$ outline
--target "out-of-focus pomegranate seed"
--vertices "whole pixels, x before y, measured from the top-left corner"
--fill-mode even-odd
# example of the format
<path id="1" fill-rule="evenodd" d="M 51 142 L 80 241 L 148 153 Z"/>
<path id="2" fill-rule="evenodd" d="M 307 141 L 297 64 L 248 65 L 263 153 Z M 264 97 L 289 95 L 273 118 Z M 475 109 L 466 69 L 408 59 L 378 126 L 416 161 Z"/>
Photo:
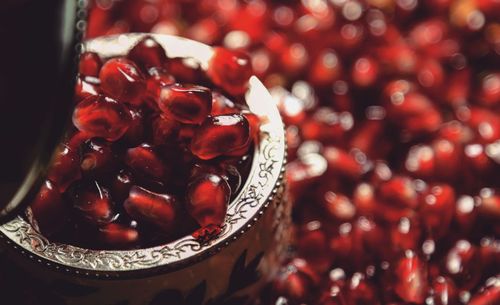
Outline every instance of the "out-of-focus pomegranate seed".
<path id="1" fill-rule="evenodd" d="M 273 285 L 274 292 L 278 295 L 284 296 L 297 303 L 304 302 L 311 298 L 320 280 L 319 276 L 311 269 L 306 260 L 297 258 L 282 268 L 274 280 Z"/>
<path id="2" fill-rule="evenodd" d="M 452 280 L 450 278 L 439 276 L 433 281 L 431 288 L 431 295 L 425 300 L 431 300 L 432 304 L 441 305 L 447 305 L 458 304 L 458 291 Z"/>
<path id="3" fill-rule="evenodd" d="M 500 299 L 500 278 L 496 277 L 489 278 L 486 282 L 485 286 L 480 289 L 476 294 L 472 296 L 469 302 L 470 305 L 489 305 L 496 304 Z"/>
<path id="4" fill-rule="evenodd" d="M 405 252 L 404 256 L 399 259 L 394 267 L 394 289 L 398 296 L 402 298 L 404 301 L 414 303 L 423 303 L 425 299 L 428 287 L 427 280 L 427 267 L 423 261 L 418 256 L 415 252 L 409 250 Z"/>
<path id="5" fill-rule="evenodd" d="M 436 238 L 442 237 L 448 232 L 453 216 L 453 211 L 456 199 L 455 198 L 455 192 L 451 186 L 444 184 L 429 185 L 428 191 L 423 193 L 421 198 L 419 211 L 422 217 L 422 220 L 428 231 Z"/>
<path id="6" fill-rule="evenodd" d="M 326 233 L 325 233 L 320 221 L 311 221 L 299 229 L 297 233 L 297 249 L 300 256 L 307 260 L 310 265 L 318 272 L 324 272 L 329 268 L 332 262 L 332 253 L 329 251 Z"/>
<path id="7" fill-rule="evenodd" d="M 479 281 L 482 269 L 482 264 L 479 258 L 479 252 L 476 247 L 466 240 L 459 240 L 452 249 L 451 248 L 446 257 L 444 263 L 444 269 L 448 275 L 452 278 L 458 287 L 462 289 L 469 289 L 475 286 Z"/>

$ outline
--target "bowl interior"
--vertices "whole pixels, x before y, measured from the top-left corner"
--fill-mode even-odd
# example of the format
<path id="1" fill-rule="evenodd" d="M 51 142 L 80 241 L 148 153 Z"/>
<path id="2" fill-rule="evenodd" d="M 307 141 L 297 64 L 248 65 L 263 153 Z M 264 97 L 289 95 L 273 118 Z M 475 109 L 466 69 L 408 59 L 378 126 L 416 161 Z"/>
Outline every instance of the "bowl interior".
<path id="1" fill-rule="evenodd" d="M 132 271 L 146 271 L 150 274 L 153 269 L 162 272 L 177 270 L 189 264 L 205 259 L 221 250 L 247 231 L 257 221 L 273 198 L 282 180 L 285 158 L 285 142 L 283 125 L 278 111 L 268 91 L 256 77 L 252 76 L 249 82 L 249 88 L 245 97 L 250 110 L 264 119 L 260 131 L 260 142 L 256 143 L 250 172 L 244 186 L 229 206 L 222 234 L 207 243 L 202 244 L 189 235 L 163 245 L 135 250 L 89 250 L 66 244 L 50 242 L 20 216 L 0 227 L 0 238 L 22 253 L 39 262 L 57 269 L 61 268 L 79 275 L 103 277 L 121 277 Z M 167 35 L 130 33 L 121 35 L 102 37 L 87 41 L 84 45 L 84 50 L 97 52 L 105 57 L 125 55 L 138 41 L 146 35 L 153 36 L 165 49 L 169 57 L 191 58 L 198 62 L 202 69 L 206 70 L 213 51 L 212 47 L 188 39 Z"/>

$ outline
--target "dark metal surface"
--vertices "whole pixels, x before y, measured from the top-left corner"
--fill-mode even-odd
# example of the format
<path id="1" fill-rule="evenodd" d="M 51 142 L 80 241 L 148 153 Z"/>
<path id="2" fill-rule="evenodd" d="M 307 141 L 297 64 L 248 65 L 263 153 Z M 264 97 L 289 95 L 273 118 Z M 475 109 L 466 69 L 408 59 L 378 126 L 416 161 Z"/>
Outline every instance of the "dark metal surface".
<path id="1" fill-rule="evenodd" d="M 2 0 L 0 6 L 0 66 L 0 220 L 4 221 L 13 216 L 30 201 L 37 192 L 43 178 L 52 153 L 64 130 L 72 104 L 73 90 L 76 68 L 77 42 L 81 40 L 85 25 L 85 0 L 31 0 L 9 1 Z"/>

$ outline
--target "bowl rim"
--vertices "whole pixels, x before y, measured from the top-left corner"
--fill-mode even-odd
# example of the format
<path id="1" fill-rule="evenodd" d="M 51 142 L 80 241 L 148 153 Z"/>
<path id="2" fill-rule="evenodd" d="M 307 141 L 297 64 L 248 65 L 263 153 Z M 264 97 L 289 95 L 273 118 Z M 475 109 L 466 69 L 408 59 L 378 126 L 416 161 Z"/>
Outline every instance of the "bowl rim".
<path id="1" fill-rule="evenodd" d="M 250 172 L 244 186 L 230 204 L 222 232 L 218 237 L 203 244 L 188 235 L 166 244 L 147 248 L 130 250 L 96 250 L 86 249 L 66 244 L 51 242 L 39 233 L 27 222 L 19 216 L 0 227 L 0 237 L 9 247 L 26 256 L 35 262 L 56 270 L 78 276 L 105 279 L 119 279 L 146 276 L 172 272 L 197 263 L 214 255 L 231 244 L 253 227 L 276 196 L 282 196 L 278 190 L 282 187 L 286 160 L 286 149 L 283 122 L 270 94 L 257 77 L 251 76 L 245 97 L 250 110 L 264 119 L 260 129 L 260 142 L 256 143 Z M 213 53 L 213 48 L 199 42 L 177 36 L 145 33 L 128 33 L 116 35 L 100 37 L 86 41 L 83 45 L 84 51 L 95 51 L 107 57 L 123 55 L 143 37 L 151 36 L 164 47 L 169 58 L 178 57 L 195 60 L 205 71 Z"/>

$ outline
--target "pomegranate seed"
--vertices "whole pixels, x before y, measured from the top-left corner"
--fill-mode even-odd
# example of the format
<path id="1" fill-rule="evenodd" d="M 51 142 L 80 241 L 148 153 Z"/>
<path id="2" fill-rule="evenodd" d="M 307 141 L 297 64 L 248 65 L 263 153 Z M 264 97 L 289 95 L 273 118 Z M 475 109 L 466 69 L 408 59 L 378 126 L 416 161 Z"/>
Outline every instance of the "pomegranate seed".
<path id="1" fill-rule="evenodd" d="M 160 97 L 161 88 L 165 86 L 169 86 L 174 85 L 176 81 L 174 77 L 165 70 L 160 68 L 155 67 L 148 70 L 149 77 L 147 78 L 146 85 L 147 96 L 152 99 L 155 104 Z"/>
<path id="2" fill-rule="evenodd" d="M 386 182 L 382 183 L 379 188 L 379 195 L 384 202 L 391 204 L 395 206 L 400 207 L 416 208 L 418 204 L 418 199 L 417 194 L 412 184 L 412 182 L 409 178 L 401 176 L 396 176 Z"/>
<path id="3" fill-rule="evenodd" d="M 361 175 L 363 171 L 362 165 L 352 156 L 339 148 L 330 146 L 324 148 L 323 154 L 328 164 L 328 173 L 334 175 L 340 175 L 352 179 L 358 179 Z"/>
<path id="4" fill-rule="evenodd" d="M 77 78 L 75 89 L 75 101 L 78 103 L 86 98 L 90 96 L 95 96 L 99 95 L 100 91 L 100 83 L 99 79 L 92 77 L 81 77 L 81 76 Z"/>
<path id="5" fill-rule="evenodd" d="M 232 114 L 239 113 L 239 109 L 236 104 L 235 104 L 229 99 L 220 93 L 216 91 L 212 91 L 212 98 L 211 115 L 213 116 L 227 114 Z"/>
<path id="6" fill-rule="evenodd" d="M 478 94 L 478 102 L 483 105 L 488 107 L 488 106 L 492 107 L 500 105 L 500 73 L 493 73 L 485 76 L 482 80 L 481 86 L 480 90 Z"/>
<path id="7" fill-rule="evenodd" d="M 49 170 L 47 176 L 49 180 L 54 182 L 57 185 L 60 192 L 64 192 L 73 182 L 81 178 L 80 163 L 80 157 L 77 151 L 71 149 L 68 145 L 60 144 L 55 153 Z"/>
<path id="8" fill-rule="evenodd" d="M 344 195 L 329 191 L 324 194 L 323 199 L 322 205 L 324 210 L 331 219 L 335 221 L 348 221 L 352 219 L 356 213 L 356 209 L 352 202 Z"/>
<path id="9" fill-rule="evenodd" d="M 327 108 L 319 108 L 313 115 L 312 119 L 308 120 L 303 124 L 301 129 L 302 137 L 306 140 L 315 140 L 325 142 L 333 142 L 341 140 L 346 133 L 353 127 L 353 119 L 351 114 L 347 112 L 337 113 Z"/>
<path id="10" fill-rule="evenodd" d="M 290 196 L 293 198 L 300 198 L 308 188 L 318 182 L 326 171 L 327 167 L 327 162 L 323 156 L 315 153 L 310 153 L 287 164 L 286 179 L 290 187 Z"/>
<path id="11" fill-rule="evenodd" d="M 209 89 L 204 87 L 192 85 L 178 85 L 163 87 L 161 90 L 158 102 L 160 108 L 164 113 L 166 115 L 182 123 L 193 124 L 201 124 L 210 113 L 212 105 L 212 95 Z"/>
<path id="12" fill-rule="evenodd" d="M 79 68 L 79 73 L 84 76 L 98 77 L 102 64 L 102 62 L 98 54 L 97 54 L 93 52 L 86 52 L 80 55 Z"/>
<path id="13" fill-rule="evenodd" d="M 105 224 L 111 222 L 115 216 L 113 209 L 113 203 L 108 190 L 103 187 L 96 181 L 88 180 L 90 181 L 81 181 L 70 190 L 72 201 L 72 205 L 77 214 L 89 223 L 97 225 Z"/>
<path id="14" fill-rule="evenodd" d="M 298 236 L 297 249 L 300 256 L 307 260 L 311 267 L 318 272 L 324 272 L 331 266 L 332 260 L 332 255 L 329 251 L 326 235 L 320 221 L 311 221 L 302 227 L 297 234 Z"/>
<path id="15" fill-rule="evenodd" d="M 394 289 L 398 296 L 407 302 L 418 303 L 423 303 L 425 299 L 427 291 L 427 268 L 424 262 L 418 257 L 416 253 L 410 250 L 407 250 L 402 258 L 397 261 L 394 271 Z"/>
<path id="16" fill-rule="evenodd" d="M 458 291 L 454 284 L 452 280 L 446 277 L 440 276 L 433 281 L 431 289 L 431 295 L 425 300 L 431 300 L 432 304 L 441 305 L 447 305 L 458 304 L 459 300 L 458 299 Z"/>
<path id="17" fill-rule="evenodd" d="M 444 263 L 444 269 L 460 289 L 469 289 L 475 286 L 479 281 L 481 273 L 481 262 L 479 259 L 479 252 L 476 247 L 472 245 L 467 240 L 458 240 L 453 248 L 451 248 L 446 257 Z"/>
<path id="18" fill-rule="evenodd" d="M 57 185 L 49 180 L 46 180 L 39 191 L 35 199 L 31 204 L 31 209 L 39 230 L 45 235 L 49 236 L 61 230 L 65 223 L 66 217 L 64 216 L 67 211 Z"/>
<path id="19" fill-rule="evenodd" d="M 80 131 L 85 132 L 92 136 L 105 138 L 107 140 L 114 141 L 122 137 L 129 127 L 131 118 L 125 106 L 110 98 L 102 96 L 90 96 L 77 105 L 73 113 L 73 123 Z"/>
<path id="20" fill-rule="evenodd" d="M 132 245 L 136 243 L 139 238 L 139 234 L 137 230 L 120 224 L 112 223 L 99 228 L 100 236 L 101 240 L 106 244 L 110 245 L 114 247 L 124 247 Z"/>
<path id="21" fill-rule="evenodd" d="M 480 200 L 479 211 L 485 218 L 498 219 L 500 218 L 500 195 L 496 194 L 494 190 L 487 188 L 483 188 L 480 192 Z"/>
<path id="22" fill-rule="evenodd" d="M 281 268 L 273 283 L 273 288 L 275 293 L 285 297 L 298 304 L 306 301 L 309 299 L 319 283 L 319 277 L 311 268 L 305 260 L 297 258 L 292 260 L 289 264 Z"/>
<path id="23" fill-rule="evenodd" d="M 95 176 L 104 174 L 109 172 L 113 169 L 115 161 L 115 157 L 111 147 L 110 143 L 98 138 L 94 138 L 87 141 L 83 147 L 81 160 L 80 167 L 82 171 L 86 175 Z"/>
<path id="24" fill-rule="evenodd" d="M 317 56 L 313 61 L 310 69 L 308 78 L 313 85 L 321 87 L 329 85 L 336 80 L 338 80 L 342 72 L 341 63 L 336 53 L 332 50 L 326 50 L 317 55 Z"/>
<path id="25" fill-rule="evenodd" d="M 113 178 L 111 184 L 110 190 L 113 197 L 117 202 L 122 203 L 128 197 L 130 190 L 134 183 L 134 179 L 132 174 L 126 170 L 120 170 Z"/>
<path id="26" fill-rule="evenodd" d="M 169 58 L 167 70 L 174 76 L 177 81 L 189 83 L 194 84 L 199 83 L 201 73 L 200 72 L 199 62 L 191 58 Z"/>
<path id="27" fill-rule="evenodd" d="M 133 148 L 128 149 L 125 156 L 124 160 L 127 165 L 136 174 L 148 177 L 160 179 L 164 177 L 166 172 L 166 168 L 162 161 L 150 145 L 145 143 Z"/>
<path id="28" fill-rule="evenodd" d="M 193 136 L 191 143 L 191 150 L 194 155 L 203 160 L 212 159 L 221 155 L 226 155 L 231 152 L 239 149 L 247 145 L 250 140 L 250 135 L 249 124 L 247 120 L 244 116 L 236 114 L 231 115 L 209 116 L 202 124 Z"/>
<path id="29" fill-rule="evenodd" d="M 462 195 L 457 199 L 455 213 L 454 217 L 455 221 L 459 224 L 460 230 L 465 231 L 470 231 L 475 224 L 478 214 L 477 202 L 473 197 L 466 195 Z"/>
<path id="30" fill-rule="evenodd" d="M 400 218 L 397 224 L 393 225 L 390 232 L 391 236 L 391 240 L 393 247 L 396 251 L 409 250 L 415 250 L 419 247 L 421 239 L 421 226 L 418 219 L 415 214 L 408 217 L 404 217 Z"/>
<path id="31" fill-rule="evenodd" d="M 101 87 L 104 93 L 117 100 L 122 103 L 128 103 L 136 105 L 141 105 L 146 88 L 146 83 L 144 77 L 135 63 L 124 58 L 115 58 L 107 61 L 103 66 L 99 74 L 99 77 L 101 81 Z"/>
<path id="32" fill-rule="evenodd" d="M 155 39 L 150 36 L 146 36 L 139 41 L 129 52 L 127 56 L 128 58 L 143 68 L 146 69 L 153 67 L 162 67 L 167 59 L 166 52 L 163 48 Z"/>
<path id="33" fill-rule="evenodd" d="M 228 92 L 233 95 L 239 95 L 244 93 L 247 89 L 248 81 L 252 74 L 251 62 L 249 57 L 242 52 L 224 49 L 225 48 L 216 47 L 212 58 L 210 61 L 207 74 L 214 83 Z"/>
<path id="34" fill-rule="evenodd" d="M 153 119 L 152 120 L 151 128 L 152 130 L 152 138 L 153 144 L 157 145 L 164 144 L 171 138 L 175 135 L 178 128 L 178 124 L 174 119 L 168 118 L 163 115 L 160 115 Z"/>
<path id="35" fill-rule="evenodd" d="M 367 87 L 373 85 L 377 80 L 379 73 L 379 69 L 378 64 L 373 58 L 369 57 L 359 57 L 355 62 L 352 68 L 351 73 L 351 77 L 354 84 L 360 87 Z"/>
<path id="36" fill-rule="evenodd" d="M 436 184 L 438 185 L 429 186 L 428 191 L 423 194 L 420 204 L 420 212 L 424 224 L 429 232 L 432 232 L 432 236 L 439 238 L 445 236 L 449 229 L 453 215 L 453 210 L 455 203 L 455 193 L 452 187 L 445 184 Z"/>
<path id="37" fill-rule="evenodd" d="M 225 219 L 227 208 L 229 204 L 229 200 L 231 195 L 231 191 L 227 181 L 220 176 L 215 174 L 205 174 L 194 178 L 189 183 L 187 191 L 187 199 L 186 208 L 188 212 L 198 223 L 201 227 L 205 227 L 209 225 L 222 225 Z"/>
<path id="38" fill-rule="evenodd" d="M 474 295 L 470 300 L 468 304 L 473 305 L 491 305 L 497 303 L 500 298 L 500 281 L 498 277 L 494 277 L 486 280 L 486 285 L 479 290 L 479 292 Z"/>
<path id="39" fill-rule="evenodd" d="M 145 118 L 142 110 L 140 109 L 129 108 L 129 112 L 131 120 L 129 127 L 124 135 L 123 134 L 122 141 L 126 142 L 127 146 L 135 146 L 139 145 L 144 137 L 144 122 Z"/>
<path id="40" fill-rule="evenodd" d="M 378 299 L 377 293 L 373 284 L 370 283 L 366 276 L 358 272 L 353 274 L 348 283 L 346 294 L 347 294 L 348 304 L 372 304 L 376 305 L 379 304 Z"/>
<path id="41" fill-rule="evenodd" d="M 171 231 L 176 221 L 178 215 L 176 199 L 170 195 L 166 194 L 161 194 L 153 192 L 138 186 L 132 186 L 130 190 L 129 197 L 125 200 L 124 205 L 125 210 L 130 216 L 139 221 L 143 221 L 154 225 L 167 233 Z"/>

